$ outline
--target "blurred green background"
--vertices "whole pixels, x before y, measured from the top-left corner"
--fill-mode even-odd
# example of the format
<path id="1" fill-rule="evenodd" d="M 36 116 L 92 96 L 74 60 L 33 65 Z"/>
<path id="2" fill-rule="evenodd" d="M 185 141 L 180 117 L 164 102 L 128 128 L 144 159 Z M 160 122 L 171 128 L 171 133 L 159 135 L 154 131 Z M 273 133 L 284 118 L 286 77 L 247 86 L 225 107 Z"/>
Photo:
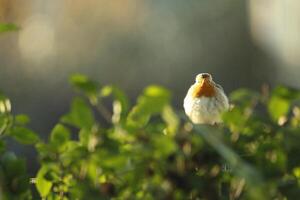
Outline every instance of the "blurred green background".
<path id="1" fill-rule="evenodd" d="M 73 93 L 67 82 L 69 75 L 75 72 L 81 72 L 104 84 L 115 83 L 128 93 L 133 100 L 145 86 L 154 83 L 170 88 L 174 95 L 173 103 L 178 109 L 182 109 L 182 102 L 188 87 L 193 83 L 196 73 L 207 72 L 211 73 L 216 81 L 222 85 L 227 92 L 242 87 L 259 89 L 264 82 L 273 85 L 281 83 L 296 87 L 299 85 L 300 41 L 298 34 L 300 16 L 298 12 L 300 5 L 296 0 L 285 1 L 251 0 L 247 1 L 231 0 L 202 0 L 182 1 L 176 0 L 154 1 L 128 0 L 53 0 L 49 1 L 29 0 L 0 0 L 0 23 L 15 23 L 21 28 L 18 32 L 0 34 L 0 88 L 11 98 L 14 113 L 27 113 L 32 119 L 31 128 L 43 134 L 41 137 L 45 137 L 61 115 L 67 111 Z M 32 157 L 31 149 L 24 147 L 18 147 L 20 152 Z M 16 148 L 13 143 L 11 148 Z"/>

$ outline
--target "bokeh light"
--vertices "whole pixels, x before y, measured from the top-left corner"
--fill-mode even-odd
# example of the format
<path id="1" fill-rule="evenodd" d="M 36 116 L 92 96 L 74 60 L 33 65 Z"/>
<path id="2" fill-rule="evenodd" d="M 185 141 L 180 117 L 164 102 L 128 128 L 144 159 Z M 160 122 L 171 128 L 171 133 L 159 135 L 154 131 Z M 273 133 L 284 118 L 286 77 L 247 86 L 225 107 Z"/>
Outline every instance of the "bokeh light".
<path id="1" fill-rule="evenodd" d="M 23 58 L 29 61 L 36 62 L 42 61 L 46 59 L 51 57 L 54 53 L 55 49 L 55 33 L 53 27 L 49 21 L 46 16 L 40 15 L 34 15 L 27 20 L 24 24 L 20 32 L 19 37 L 19 47 Z"/>

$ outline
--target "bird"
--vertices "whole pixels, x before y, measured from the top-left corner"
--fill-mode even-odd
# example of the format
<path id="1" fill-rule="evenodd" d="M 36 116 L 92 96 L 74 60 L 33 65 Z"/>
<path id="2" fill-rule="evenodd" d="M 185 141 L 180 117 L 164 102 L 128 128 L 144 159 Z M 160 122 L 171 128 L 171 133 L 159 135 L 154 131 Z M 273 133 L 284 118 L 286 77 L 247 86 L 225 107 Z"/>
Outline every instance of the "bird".
<path id="1" fill-rule="evenodd" d="M 211 74 L 207 73 L 199 73 L 195 79 L 195 84 L 191 85 L 184 99 L 183 107 L 187 116 L 188 116 L 192 123 L 197 124 L 205 124 L 214 125 L 222 123 L 222 113 L 227 111 L 229 108 L 229 101 L 223 89 L 220 85 L 215 83 L 212 78 Z"/>

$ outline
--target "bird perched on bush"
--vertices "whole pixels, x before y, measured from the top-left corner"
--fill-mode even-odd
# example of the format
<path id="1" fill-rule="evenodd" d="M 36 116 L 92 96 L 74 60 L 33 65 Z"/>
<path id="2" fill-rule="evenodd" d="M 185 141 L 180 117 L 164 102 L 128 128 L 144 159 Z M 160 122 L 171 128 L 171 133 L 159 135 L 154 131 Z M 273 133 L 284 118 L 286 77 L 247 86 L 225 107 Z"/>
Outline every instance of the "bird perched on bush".
<path id="1" fill-rule="evenodd" d="M 201 73 L 196 76 L 195 83 L 190 87 L 184 100 L 184 106 L 185 112 L 192 122 L 196 124 L 209 124 L 213 125 L 222 122 L 221 115 L 223 112 L 228 110 L 229 106 L 228 99 L 221 86 L 217 84 L 212 80 L 212 76 L 208 73 Z"/>

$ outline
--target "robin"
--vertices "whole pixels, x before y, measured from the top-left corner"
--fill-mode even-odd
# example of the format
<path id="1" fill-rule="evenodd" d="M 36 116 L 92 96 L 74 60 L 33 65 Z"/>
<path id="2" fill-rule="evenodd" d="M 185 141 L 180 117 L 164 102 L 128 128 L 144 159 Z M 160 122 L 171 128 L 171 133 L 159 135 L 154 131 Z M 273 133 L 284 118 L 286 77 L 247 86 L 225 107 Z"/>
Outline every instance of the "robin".
<path id="1" fill-rule="evenodd" d="M 190 87 L 184 100 L 184 106 L 185 112 L 192 122 L 196 124 L 209 124 L 213 125 L 222 122 L 221 114 L 229 109 L 228 99 L 222 87 L 214 82 L 211 75 L 208 73 L 201 73 L 196 76 L 195 83 Z"/>

